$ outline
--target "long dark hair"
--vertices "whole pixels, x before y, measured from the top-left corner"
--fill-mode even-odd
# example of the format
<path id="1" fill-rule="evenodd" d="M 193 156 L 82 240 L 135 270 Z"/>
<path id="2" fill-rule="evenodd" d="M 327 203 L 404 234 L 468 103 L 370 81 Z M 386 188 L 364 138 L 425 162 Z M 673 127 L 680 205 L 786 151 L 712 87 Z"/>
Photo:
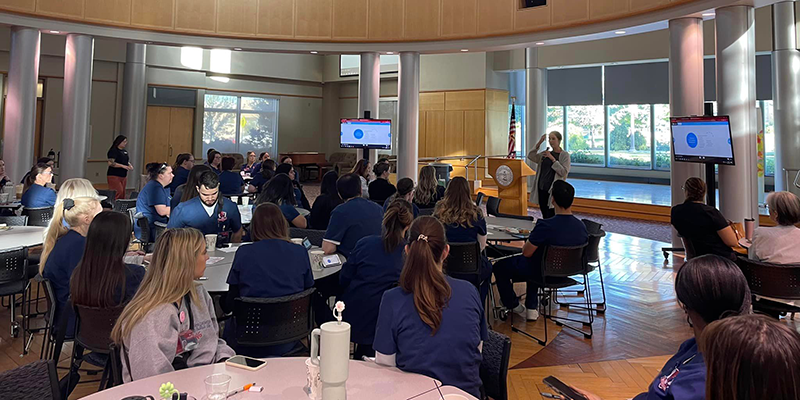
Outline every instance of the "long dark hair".
<path id="1" fill-rule="evenodd" d="M 338 179 L 338 174 L 334 171 L 328 171 L 323 177 L 320 190 L 320 194 L 324 194 L 327 195 L 333 199 L 341 200 L 336 184 Z"/>
<path id="2" fill-rule="evenodd" d="M 208 172 L 213 172 L 212 168 L 207 165 L 195 165 L 190 171 L 188 178 L 183 190 L 180 202 L 184 202 L 192 199 L 199 196 L 197 189 L 203 173 Z"/>
<path id="3" fill-rule="evenodd" d="M 370 172 L 368 168 L 369 164 L 369 161 L 364 159 L 360 159 L 353 168 L 350 173 L 353 173 L 359 176 L 364 178 L 368 177 L 369 173 Z"/>
<path id="4" fill-rule="evenodd" d="M 471 227 L 472 223 L 482 218 L 482 214 L 480 210 L 472 200 L 470 193 L 469 185 L 465 178 L 461 177 L 455 177 L 450 182 L 446 190 L 443 198 L 437 204 L 435 208 L 434 214 L 443 224 L 450 225 L 454 224 L 466 227 Z"/>
<path id="5" fill-rule="evenodd" d="M 193 158 L 192 154 L 188 153 L 180 153 L 176 158 L 175 165 L 174 163 L 173 170 L 177 171 L 178 168 L 182 166 L 182 164 L 192 158 Z"/>
<path id="6" fill-rule="evenodd" d="M 109 151 L 114 150 L 112 149 L 118 148 L 119 144 L 120 144 L 127 139 L 127 137 L 123 135 L 118 135 L 114 140 L 112 143 L 111 148 L 110 146 Z"/>
<path id="7" fill-rule="evenodd" d="M 278 205 L 287 204 L 296 205 L 296 200 L 294 190 L 294 186 L 292 181 L 287 174 L 279 173 L 268 182 L 257 199 L 256 203 L 260 204 L 269 202 Z"/>
<path id="8" fill-rule="evenodd" d="M 437 219 L 429 216 L 424 216 L 415 220 L 411 226 L 408 246 L 404 265 L 399 281 L 399 285 L 405 292 L 413 294 L 415 307 L 422 321 L 432 329 L 432 336 L 436 333 L 441 325 L 443 309 L 451 297 L 452 291 L 442 271 L 442 263 L 447 244 L 444 227 Z"/>
<path id="9" fill-rule="evenodd" d="M 706 324 L 726 317 L 750 313 L 751 303 L 751 293 L 746 278 L 736 264 L 729 260 L 715 255 L 706 255 L 692 259 L 682 266 L 675 277 L 675 291 L 678 300 L 687 311 L 692 311 L 698 314 Z"/>
<path id="10" fill-rule="evenodd" d="M 405 239 L 404 235 L 406 230 L 412 223 L 414 219 L 412 205 L 404 199 L 398 198 L 393 201 L 389 206 L 386 211 L 383 219 L 382 240 L 384 247 L 385 253 L 391 253 L 400 245 L 404 243 Z"/>
<path id="11" fill-rule="evenodd" d="M 275 175 L 276 164 L 274 160 L 269 159 L 262 162 L 261 167 L 261 173 L 264 178 L 268 181 L 272 179 Z"/>
<path id="12" fill-rule="evenodd" d="M 258 205 L 253 213 L 251 231 L 253 240 L 257 241 L 269 239 L 276 239 L 289 240 L 289 225 L 278 206 L 272 203 L 267 202 Z"/>
<path id="13" fill-rule="evenodd" d="M 706 400 L 795 400 L 800 398 L 800 334 L 788 325 L 764 316 L 756 315 L 747 315 L 723 319 L 713 323 L 704 329 L 699 342 L 706 366 Z"/>
<path id="14" fill-rule="evenodd" d="M 73 303 L 85 306 L 105 308 L 115 307 L 119 305 L 115 301 L 114 296 L 121 287 L 120 301 L 125 298 L 125 266 L 123 258 L 129 245 L 131 226 L 130 218 L 124 214 L 112 211 L 103 211 L 95 217 L 88 229 L 83 257 L 75 269 L 70 280 L 70 295 Z"/>
<path id="15" fill-rule="evenodd" d="M 30 187 L 34 185 L 36 180 L 37 176 L 42 173 L 47 169 L 51 167 L 44 163 L 38 163 L 32 167 L 24 183 L 24 190 L 27 191 Z"/>

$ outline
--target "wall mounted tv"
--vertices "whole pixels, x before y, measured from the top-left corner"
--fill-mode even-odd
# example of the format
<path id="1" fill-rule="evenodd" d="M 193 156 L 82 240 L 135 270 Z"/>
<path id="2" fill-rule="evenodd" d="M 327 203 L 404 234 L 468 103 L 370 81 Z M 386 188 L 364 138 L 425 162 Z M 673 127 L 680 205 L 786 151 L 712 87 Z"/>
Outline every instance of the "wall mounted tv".
<path id="1" fill-rule="evenodd" d="M 670 118 L 673 145 L 673 161 L 682 162 L 709 163 L 727 165 L 735 165 L 734 151 L 732 143 L 729 116 L 697 116 L 693 117 L 674 117 Z"/>

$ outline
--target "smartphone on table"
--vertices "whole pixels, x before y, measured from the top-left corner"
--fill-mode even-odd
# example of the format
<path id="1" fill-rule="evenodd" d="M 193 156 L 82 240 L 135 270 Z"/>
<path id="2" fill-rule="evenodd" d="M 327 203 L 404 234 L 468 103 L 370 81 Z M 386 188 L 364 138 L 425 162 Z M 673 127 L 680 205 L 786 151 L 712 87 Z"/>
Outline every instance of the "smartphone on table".
<path id="1" fill-rule="evenodd" d="M 242 368 L 251 371 L 256 371 L 260 369 L 266 365 L 267 361 L 245 356 L 239 355 L 235 355 L 227 360 L 225 364 L 233 367 Z"/>
<path id="2" fill-rule="evenodd" d="M 587 398 L 576 391 L 572 388 L 553 376 L 549 376 L 544 378 L 543 382 L 559 394 L 563 396 L 568 400 L 588 400 Z"/>

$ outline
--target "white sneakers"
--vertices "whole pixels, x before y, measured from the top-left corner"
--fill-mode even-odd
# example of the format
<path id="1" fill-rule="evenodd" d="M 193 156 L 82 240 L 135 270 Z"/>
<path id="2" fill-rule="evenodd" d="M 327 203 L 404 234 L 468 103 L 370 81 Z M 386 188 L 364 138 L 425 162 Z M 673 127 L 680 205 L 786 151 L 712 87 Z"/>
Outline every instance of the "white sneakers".
<path id="1" fill-rule="evenodd" d="M 521 303 L 511 311 L 521 316 L 525 316 L 528 321 L 536 321 L 539 317 L 539 313 L 537 309 L 528 309 Z"/>
<path id="2" fill-rule="evenodd" d="M 538 310 L 534 309 L 528 309 L 526 313 L 527 314 L 526 317 L 528 321 L 534 321 L 538 320 L 540 314 L 539 314 Z"/>

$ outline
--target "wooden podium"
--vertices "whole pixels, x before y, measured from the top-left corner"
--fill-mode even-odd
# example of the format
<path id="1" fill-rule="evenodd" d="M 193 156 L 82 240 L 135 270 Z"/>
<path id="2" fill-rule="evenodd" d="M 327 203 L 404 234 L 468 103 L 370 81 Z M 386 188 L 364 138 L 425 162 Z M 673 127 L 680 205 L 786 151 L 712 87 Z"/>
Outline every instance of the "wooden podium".
<path id="1" fill-rule="evenodd" d="M 536 174 L 526 163 L 523 159 L 490 158 L 488 171 L 494 178 L 498 185 L 498 197 L 502 199 L 499 209 L 501 213 L 517 215 L 523 216 L 527 215 L 528 203 L 528 196 L 527 177 Z"/>

